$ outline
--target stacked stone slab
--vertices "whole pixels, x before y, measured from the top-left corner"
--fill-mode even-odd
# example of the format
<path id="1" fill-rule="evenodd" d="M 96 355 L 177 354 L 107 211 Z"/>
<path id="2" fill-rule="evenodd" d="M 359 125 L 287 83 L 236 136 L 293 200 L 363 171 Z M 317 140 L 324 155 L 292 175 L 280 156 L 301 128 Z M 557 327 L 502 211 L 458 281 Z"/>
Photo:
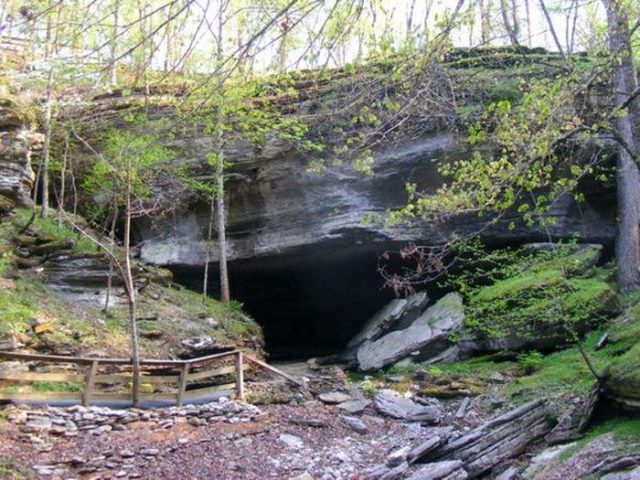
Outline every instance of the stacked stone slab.
<path id="1" fill-rule="evenodd" d="M 355 358 L 358 368 L 362 371 L 371 371 L 383 368 L 409 357 L 422 361 L 434 359 L 456 358 L 456 347 L 449 342 L 450 335 L 463 329 L 464 311 L 461 297 L 456 293 L 450 293 L 426 309 L 427 297 L 425 292 L 419 292 L 405 299 L 395 299 L 373 316 L 361 331 L 348 344 L 350 352 Z"/>
<path id="2" fill-rule="evenodd" d="M 9 101 L 1 101 L 0 106 L 0 208 L 18 206 L 27 207 L 32 206 L 33 202 L 30 197 L 35 177 L 34 173 L 31 167 L 31 151 L 40 149 L 42 142 L 42 135 L 25 129 L 22 121 L 17 112 L 17 107 Z"/>

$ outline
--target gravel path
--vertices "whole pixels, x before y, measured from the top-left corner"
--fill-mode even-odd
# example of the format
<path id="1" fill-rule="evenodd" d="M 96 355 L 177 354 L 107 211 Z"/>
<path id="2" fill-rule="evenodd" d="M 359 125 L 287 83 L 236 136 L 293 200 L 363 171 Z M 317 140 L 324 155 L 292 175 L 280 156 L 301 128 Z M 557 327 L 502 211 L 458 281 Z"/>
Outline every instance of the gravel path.
<path id="1" fill-rule="evenodd" d="M 13 471 L 14 478 L 29 478 L 27 474 L 46 479 L 108 479 L 112 478 L 177 479 L 281 479 L 304 478 L 331 479 L 362 478 L 366 469 L 383 460 L 390 450 L 410 444 L 422 433 L 414 427 L 400 422 L 373 416 L 362 417 L 370 432 L 361 436 L 342 423 L 337 408 L 312 402 L 302 407 L 279 405 L 266 407 L 250 421 L 236 422 L 231 416 L 203 426 L 194 426 L 187 422 L 178 422 L 172 428 L 162 429 L 152 422 L 135 422 L 125 431 L 110 431 L 99 436 L 83 430 L 71 438 L 24 433 L 16 425 L 0 421 L 0 473 Z M 323 426 L 304 426 L 305 422 Z"/>

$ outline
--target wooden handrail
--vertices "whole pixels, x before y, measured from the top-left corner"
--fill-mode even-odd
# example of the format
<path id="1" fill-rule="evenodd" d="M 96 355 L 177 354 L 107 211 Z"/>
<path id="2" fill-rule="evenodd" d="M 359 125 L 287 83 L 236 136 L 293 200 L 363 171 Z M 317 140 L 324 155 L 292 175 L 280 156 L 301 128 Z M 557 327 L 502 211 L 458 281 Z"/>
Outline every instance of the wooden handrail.
<path id="1" fill-rule="evenodd" d="M 146 377 L 151 384 L 164 383 L 177 383 L 177 388 L 174 394 L 160 393 L 149 394 L 142 397 L 152 400 L 157 400 L 170 398 L 175 400 L 176 405 L 182 406 L 185 399 L 201 398 L 224 388 L 234 388 L 238 399 L 244 400 L 244 371 L 246 367 L 245 360 L 264 370 L 277 375 L 298 386 L 305 385 L 290 375 L 236 349 L 212 355 L 186 360 L 166 360 L 144 359 L 139 362 L 142 367 L 168 367 L 179 368 L 179 374 L 165 375 L 141 375 L 140 380 L 144 383 Z M 35 401 L 58 400 L 75 400 L 87 406 L 92 400 L 108 400 L 114 397 L 132 400 L 124 394 L 101 393 L 95 390 L 95 386 L 102 383 L 113 384 L 130 382 L 131 378 L 121 372 L 112 374 L 98 373 L 99 366 L 109 365 L 130 366 L 132 360 L 119 358 L 79 357 L 52 355 L 17 353 L 0 351 L 0 359 L 58 363 L 71 363 L 83 367 L 85 373 L 52 373 L 26 372 L 22 373 L 0 372 L 0 380 L 24 382 L 50 381 L 77 384 L 82 388 L 79 394 L 67 392 L 0 393 L 0 399 L 31 399 Z M 187 391 L 187 385 L 190 381 L 202 383 L 205 379 L 235 375 L 235 383 L 231 384 L 198 387 Z M 235 357 L 234 365 L 194 371 L 193 367 L 231 356 Z"/>
<path id="2" fill-rule="evenodd" d="M 131 365 L 132 359 L 114 358 L 86 357 L 77 357 L 54 355 L 30 354 L 0 351 L 0 358 L 15 360 L 37 361 L 59 363 L 92 364 L 95 360 L 102 364 L 119 365 Z M 239 350 L 232 350 L 230 351 L 193 359 L 179 360 L 140 359 L 140 366 L 180 366 L 184 364 L 195 364 L 221 358 L 228 356 L 236 355 Z"/>
<path id="3" fill-rule="evenodd" d="M 245 354 L 244 358 L 266 370 L 270 371 L 270 372 L 280 376 L 293 383 L 299 386 L 304 386 L 303 383 L 286 373 L 281 370 L 271 366 L 264 362 Z"/>

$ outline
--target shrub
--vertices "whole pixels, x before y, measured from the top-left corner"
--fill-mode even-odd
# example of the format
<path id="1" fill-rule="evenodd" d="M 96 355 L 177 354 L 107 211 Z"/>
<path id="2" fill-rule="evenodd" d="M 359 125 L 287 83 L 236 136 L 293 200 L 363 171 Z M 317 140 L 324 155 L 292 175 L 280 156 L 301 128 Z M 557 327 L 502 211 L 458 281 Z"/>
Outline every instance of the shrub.
<path id="1" fill-rule="evenodd" d="M 517 362 L 519 370 L 525 375 L 529 375 L 538 371 L 542 368 L 544 356 L 539 352 L 534 350 L 529 352 L 522 353 L 517 355 Z"/>

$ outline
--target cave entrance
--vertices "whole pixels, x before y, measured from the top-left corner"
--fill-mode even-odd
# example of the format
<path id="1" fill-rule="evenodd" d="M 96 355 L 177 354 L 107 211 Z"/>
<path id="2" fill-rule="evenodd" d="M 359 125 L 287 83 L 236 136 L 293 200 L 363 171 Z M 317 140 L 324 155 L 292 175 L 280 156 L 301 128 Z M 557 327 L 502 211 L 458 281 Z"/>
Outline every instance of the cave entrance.
<path id="1" fill-rule="evenodd" d="M 242 302 L 245 309 L 263 328 L 267 351 L 271 359 L 299 359 L 333 354 L 339 352 L 373 314 L 394 297 L 390 291 L 382 288 L 382 279 L 377 271 L 378 251 L 372 248 L 356 247 L 327 248 L 315 245 L 277 256 L 261 257 L 230 262 L 229 269 L 232 297 Z M 174 269 L 175 280 L 192 288 L 200 288 L 202 269 Z M 214 264 L 210 279 L 210 291 L 215 294 L 218 288 L 217 269 Z"/>

